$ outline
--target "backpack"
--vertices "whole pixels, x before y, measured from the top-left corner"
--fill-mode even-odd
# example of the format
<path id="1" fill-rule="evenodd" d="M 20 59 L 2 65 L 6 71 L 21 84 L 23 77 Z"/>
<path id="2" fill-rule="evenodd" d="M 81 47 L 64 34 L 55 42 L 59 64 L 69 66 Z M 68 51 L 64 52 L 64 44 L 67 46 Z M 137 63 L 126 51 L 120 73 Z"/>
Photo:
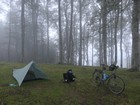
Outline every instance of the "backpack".
<path id="1" fill-rule="evenodd" d="M 75 77 L 76 78 L 74 75 L 72 70 L 70 69 L 65 73 L 63 73 L 63 76 L 64 82 L 68 82 L 67 83 L 75 81 Z"/>

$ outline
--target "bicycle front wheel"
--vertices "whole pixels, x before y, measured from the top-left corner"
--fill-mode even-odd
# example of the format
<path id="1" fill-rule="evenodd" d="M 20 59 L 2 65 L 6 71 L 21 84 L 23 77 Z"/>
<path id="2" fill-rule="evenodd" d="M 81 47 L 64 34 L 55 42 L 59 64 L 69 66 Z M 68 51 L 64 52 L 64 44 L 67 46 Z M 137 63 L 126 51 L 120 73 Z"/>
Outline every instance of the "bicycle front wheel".
<path id="1" fill-rule="evenodd" d="M 114 75 L 110 77 L 108 81 L 108 85 L 111 92 L 115 94 L 120 94 L 124 91 L 125 87 L 125 84 L 122 78 L 121 78 L 118 76 Z"/>
<path id="2" fill-rule="evenodd" d="M 92 79 L 93 83 L 97 85 L 98 86 L 100 86 L 101 82 L 101 74 L 99 70 L 95 70 L 92 75 Z"/>

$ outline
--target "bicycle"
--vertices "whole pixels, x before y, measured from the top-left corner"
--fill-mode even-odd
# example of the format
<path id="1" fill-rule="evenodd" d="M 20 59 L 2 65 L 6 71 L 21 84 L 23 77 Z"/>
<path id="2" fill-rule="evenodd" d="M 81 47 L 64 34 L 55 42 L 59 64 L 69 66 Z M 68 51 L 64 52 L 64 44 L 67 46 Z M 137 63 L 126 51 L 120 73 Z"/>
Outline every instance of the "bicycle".
<path id="1" fill-rule="evenodd" d="M 105 73 L 106 69 L 106 66 L 105 65 L 101 65 L 103 66 L 102 69 L 103 70 L 95 69 L 95 70 L 92 75 L 92 79 L 94 83 L 98 86 L 102 85 L 103 84 L 104 85 L 107 81 L 107 86 L 112 93 L 116 94 L 120 94 L 124 91 L 125 87 L 125 84 L 122 78 L 117 75 L 116 76 L 116 71 L 119 67 L 113 64 L 112 63 L 109 67 L 109 71 L 111 71 L 113 72 L 109 75 Z"/>

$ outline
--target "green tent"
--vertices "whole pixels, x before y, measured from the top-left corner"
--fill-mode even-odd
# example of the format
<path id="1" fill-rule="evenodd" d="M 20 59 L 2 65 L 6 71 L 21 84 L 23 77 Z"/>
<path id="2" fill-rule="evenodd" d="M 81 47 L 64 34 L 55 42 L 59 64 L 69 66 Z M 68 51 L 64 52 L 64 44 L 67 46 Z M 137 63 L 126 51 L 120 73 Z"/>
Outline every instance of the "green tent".
<path id="1" fill-rule="evenodd" d="M 13 76 L 17 81 L 20 87 L 24 80 L 25 81 L 33 80 L 42 79 L 47 79 L 46 73 L 45 75 L 39 68 L 37 68 L 36 64 L 32 61 L 24 67 L 19 69 L 14 69 L 13 72 Z"/>

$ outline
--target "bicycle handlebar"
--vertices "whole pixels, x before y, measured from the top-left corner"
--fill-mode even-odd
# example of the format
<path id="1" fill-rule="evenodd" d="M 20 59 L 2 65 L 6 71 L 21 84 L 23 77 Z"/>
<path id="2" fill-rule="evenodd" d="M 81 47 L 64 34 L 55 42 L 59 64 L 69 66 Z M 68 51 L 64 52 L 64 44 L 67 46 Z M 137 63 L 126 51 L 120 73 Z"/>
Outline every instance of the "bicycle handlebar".
<path id="1" fill-rule="evenodd" d="M 119 66 L 114 65 L 116 64 L 112 64 L 109 66 L 109 70 L 112 71 L 119 68 Z"/>
<path id="2" fill-rule="evenodd" d="M 119 68 L 119 66 L 114 65 L 116 64 L 111 64 L 109 67 L 109 70 L 112 71 Z M 101 64 L 103 70 L 106 70 L 106 67 L 108 67 L 108 65 L 104 64 Z"/>

